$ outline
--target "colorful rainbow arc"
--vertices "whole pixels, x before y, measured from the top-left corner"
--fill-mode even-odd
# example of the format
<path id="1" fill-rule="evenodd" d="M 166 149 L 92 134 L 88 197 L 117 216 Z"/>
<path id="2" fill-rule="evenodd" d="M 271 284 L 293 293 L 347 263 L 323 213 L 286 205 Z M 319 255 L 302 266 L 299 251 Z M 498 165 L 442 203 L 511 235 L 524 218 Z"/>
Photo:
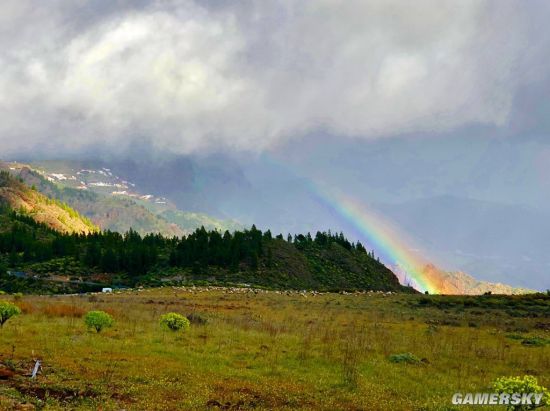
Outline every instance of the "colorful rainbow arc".
<path id="1" fill-rule="evenodd" d="M 310 178 L 305 179 L 309 191 L 321 204 L 330 209 L 358 231 L 369 247 L 373 248 L 379 259 L 397 274 L 401 279 L 406 278 L 404 282 L 423 292 L 427 291 L 431 294 L 436 294 L 442 291 L 438 285 L 427 277 L 423 270 L 428 262 L 412 251 L 410 247 L 414 242 L 408 239 L 405 234 L 399 231 L 382 216 L 376 213 L 366 205 L 332 189 L 326 188 L 320 184 L 314 183 Z M 283 162 L 278 160 L 272 156 L 266 156 L 264 159 L 297 177 L 300 175 Z"/>
<path id="2" fill-rule="evenodd" d="M 404 240 L 404 234 L 400 233 L 382 217 L 363 204 L 341 194 L 329 193 L 318 189 L 314 191 L 320 199 L 346 221 L 358 230 L 382 261 L 394 270 L 400 270 L 407 278 L 407 282 L 419 291 L 427 291 L 432 294 L 439 292 L 438 287 L 424 275 L 423 268 L 427 262 L 413 252 L 408 246 L 409 242 Z"/>

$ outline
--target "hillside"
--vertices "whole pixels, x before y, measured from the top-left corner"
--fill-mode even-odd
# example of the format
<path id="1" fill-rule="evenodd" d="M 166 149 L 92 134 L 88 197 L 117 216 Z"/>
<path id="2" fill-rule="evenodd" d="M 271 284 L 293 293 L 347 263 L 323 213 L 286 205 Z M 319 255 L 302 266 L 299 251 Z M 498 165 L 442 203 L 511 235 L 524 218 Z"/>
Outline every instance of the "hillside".
<path id="1" fill-rule="evenodd" d="M 137 274 L 121 267 L 120 261 L 111 267 L 103 261 L 108 257 L 105 250 L 92 263 L 79 261 L 90 251 L 88 245 L 83 244 L 69 263 L 73 270 L 58 262 L 44 266 L 44 261 L 35 261 L 40 267 L 33 266 L 30 271 L 54 275 L 57 270 L 79 277 L 90 276 L 99 272 L 111 273 L 101 280 L 110 283 L 114 277 L 130 285 L 140 281 L 154 284 L 199 281 L 227 284 L 251 283 L 267 287 L 302 289 L 306 288 L 330 290 L 359 289 L 398 290 L 397 277 L 402 284 L 410 283 L 398 269 L 391 271 L 365 253 L 356 252 L 346 240 L 338 239 L 322 246 L 308 236 L 298 236 L 289 242 L 281 239 L 263 239 L 265 247 L 254 256 L 241 254 L 238 268 L 232 262 L 208 264 L 198 269 L 195 260 L 182 265 L 169 262 L 170 254 L 175 252 L 166 242 L 152 252 L 156 257 L 151 263 Z M 201 213 L 185 213 L 175 209 L 164 209 L 143 199 L 107 195 L 96 191 L 78 189 L 61 185 L 48 180 L 41 174 L 23 165 L 18 165 L 9 171 L 19 178 L 10 177 L 7 172 L 3 172 L 3 181 L 0 193 L 4 203 L 14 210 L 21 210 L 36 221 L 60 233 L 89 233 L 97 230 L 90 220 L 99 226 L 122 233 L 132 230 L 141 236 L 151 233 L 158 233 L 168 238 L 184 236 L 193 233 L 193 229 L 204 221 L 208 223 L 204 231 L 211 230 L 223 231 L 228 225 Z M 499 294 L 517 294 L 531 291 L 500 284 L 479 281 L 463 272 L 447 272 L 429 264 L 424 269 L 424 276 L 444 294 L 481 294 L 488 292 Z M 68 203 L 87 216 L 83 217 L 69 207 Z M 29 269 L 29 263 L 11 268 Z M 232 225 L 232 230 L 238 230 L 238 225 Z M 38 191 L 56 199 L 51 200 Z M 6 216 L 2 224 L 6 228 Z M 33 189 L 20 181 L 32 185 Z"/>
<path id="2" fill-rule="evenodd" d="M 233 222 L 216 219 L 203 213 L 192 213 L 179 210 L 164 199 L 145 194 L 139 193 L 132 183 L 115 176 L 107 169 L 85 169 L 86 164 L 55 162 L 45 162 L 34 166 L 18 163 L 0 163 L 0 168 L 8 171 L 23 180 L 27 185 L 36 187 L 37 190 L 46 195 L 68 204 L 101 228 L 122 233 L 132 229 L 143 235 L 150 233 L 158 233 L 168 236 L 180 236 L 202 226 L 208 229 L 232 230 L 242 227 Z"/>
<path id="3" fill-rule="evenodd" d="M 349 248 L 335 241 L 330 240 L 325 245 L 313 241 L 305 243 L 295 240 L 289 242 L 280 238 L 261 237 L 261 251 L 245 251 L 237 263 L 231 261 L 233 257 L 229 257 L 227 263 L 216 263 L 199 265 L 195 262 L 188 263 L 176 261 L 176 267 L 161 273 L 161 283 L 195 280 L 224 284 L 248 284 L 279 289 L 308 289 L 329 291 L 356 290 L 402 291 L 411 292 L 409 288 L 401 286 L 396 276 L 387 268 L 364 251 L 353 246 Z M 255 232 L 245 230 L 245 236 Z M 216 250 L 211 253 L 217 255 Z"/>
<path id="4" fill-rule="evenodd" d="M 115 232 L 96 232 L 90 236 L 73 235 L 77 232 L 35 218 L 41 214 L 25 213 L 21 215 L 4 206 L 0 211 L 0 226 L 4 228 L 0 234 L 0 265 L 4 267 L 4 273 L 0 269 L 0 289 L 11 292 L 70 292 L 108 285 L 126 286 L 172 284 L 216 284 L 229 285 L 246 284 L 274 289 L 305 289 L 331 291 L 354 290 L 402 291 L 410 292 L 414 290 L 400 285 L 396 276 L 364 249 L 361 244 L 350 243 L 340 234 L 317 233 L 316 237 L 299 235 L 285 240 L 282 236 L 272 237 L 269 231 L 263 232 L 253 227 L 249 230 L 222 233 L 201 228 L 189 235 L 178 238 L 168 238 L 152 234 L 142 237 L 135 230 L 122 235 Z M 25 186 L 4 173 L 4 177 L 24 192 Z M 47 201 L 43 195 L 31 193 L 32 197 Z M 20 273 L 17 277 L 6 275 L 5 271 Z"/>
<path id="5" fill-rule="evenodd" d="M 76 234 L 88 234 L 99 230 L 89 220 L 62 202 L 50 199 L 34 189 L 27 186 L 13 177 L 9 174 L 5 172 L 0 172 L 0 202 L 14 210 L 22 212 L 31 217 L 36 221 L 45 225 L 52 229 L 62 233 Z"/>

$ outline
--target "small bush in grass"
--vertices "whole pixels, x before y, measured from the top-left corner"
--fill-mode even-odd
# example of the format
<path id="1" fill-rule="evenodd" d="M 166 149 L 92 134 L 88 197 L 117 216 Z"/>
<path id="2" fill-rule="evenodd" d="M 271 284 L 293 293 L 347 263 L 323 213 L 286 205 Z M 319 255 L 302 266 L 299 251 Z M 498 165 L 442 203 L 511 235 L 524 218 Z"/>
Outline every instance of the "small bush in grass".
<path id="1" fill-rule="evenodd" d="M 528 394 L 532 393 L 537 394 L 542 394 L 542 398 L 539 404 L 523 405 L 510 405 L 506 408 L 510 411 L 530 410 L 550 404 L 550 394 L 546 388 L 538 384 L 537 379 L 533 376 L 526 375 L 522 377 L 519 376 L 515 377 L 503 377 L 499 378 L 493 382 L 492 387 L 497 393 L 516 394 Z"/>
<path id="2" fill-rule="evenodd" d="M 525 337 L 519 334 L 507 334 L 506 337 L 507 338 L 515 340 L 523 340 L 524 338 Z"/>
<path id="3" fill-rule="evenodd" d="M 190 326 L 190 321 L 184 316 L 180 314 L 176 313 L 168 313 L 161 316 L 160 322 L 161 326 L 165 327 L 172 331 L 187 330 Z"/>
<path id="4" fill-rule="evenodd" d="M 421 363 L 421 360 L 417 357 L 411 353 L 402 353 L 400 354 L 394 354 L 389 356 L 389 361 L 395 363 L 399 363 L 416 364 Z"/>
<path id="5" fill-rule="evenodd" d="M 539 337 L 530 337 L 523 339 L 522 344 L 522 345 L 536 347 L 544 346 L 549 343 L 549 341 L 543 338 Z"/>
<path id="6" fill-rule="evenodd" d="M 107 313 L 102 311 L 89 311 L 84 318 L 85 323 L 89 328 L 93 328 L 99 333 L 105 328 L 111 327 L 114 322 L 113 318 Z"/>
<path id="7" fill-rule="evenodd" d="M 1 329 L 6 321 L 15 316 L 20 314 L 21 312 L 20 308 L 13 304 L 9 302 L 5 301 L 0 301 L 0 327 Z"/>

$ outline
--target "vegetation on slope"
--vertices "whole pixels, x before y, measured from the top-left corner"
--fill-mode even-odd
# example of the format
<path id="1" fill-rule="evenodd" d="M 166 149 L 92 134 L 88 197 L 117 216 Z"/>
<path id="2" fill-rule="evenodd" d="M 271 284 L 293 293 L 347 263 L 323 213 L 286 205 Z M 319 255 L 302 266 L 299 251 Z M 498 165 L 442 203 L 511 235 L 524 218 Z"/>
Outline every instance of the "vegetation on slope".
<path id="1" fill-rule="evenodd" d="M 55 183 L 48 181 L 36 172 L 28 168 L 23 167 L 17 175 L 29 186 L 34 186 L 36 190 L 50 197 L 68 204 L 102 228 L 120 232 L 124 232 L 133 229 L 141 234 L 158 233 L 169 236 L 185 234 L 185 230 L 157 215 L 129 198 L 111 196 L 88 190 L 81 190 L 74 188 L 61 186 Z"/>
<path id="2" fill-rule="evenodd" d="M 187 236 L 167 238 L 157 234 L 142 236 L 132 230 L 123 235 L 115 232 L 95 232 L 87 235 L 58 233 L 26 216 L 5 208 L 0 213 L 3 230 L 0 234 L 0 254 L 9 271 L 19 271 L 27 274 L 21 279 L 23 291 L 36 288 L 36 277 L 50 280 L 57 275 L 63 275 L 68 284 L 91 283 L 132 285 L 141 284 L 210 282 L 224 284 L 247 283 L 272 288 L 315 289 L 320 290 L 368 290 L 409 291 L 411 289 L 400 286 L 394 274 L 365 250 L 360 243 L 351 243 L 340 234 L 318 233 L 315 237 L 299 235 L 285 240 L 280 235 L 274 239 L 269 231 L 264 233 L 253 226 L 250 230 L 220 233 L 202 228 Z M 4 275 L 0 285 L 9 291 L 17 291 L 14 287 L 17 281 Z"/>
<path id="3" fill-rule="evenodd" d="M 160 211 L 158 215 L 167 221 L 178 226 L 186 232 L 190 232 L 200 227 L 204 227 L 209 230 L 219 230 L 223 231 L 227 230 L 232 231 L 243 228 L 242 225 L 234 221 L 228 220 L 220 220 L 204 213 L 190 212 L 186 212 L 176 209 L 168 209 L 163 211 Z"/>
<path id="4" fill-rule="evenodd" d="M 8 172 L 0 171 L 0 203 L 4 204 L 15 210 L 30 216 L 36 221 L 44 224 L 57 231 L 65 233 L 77 233 L 86 234 L 94 232 L 98 230 L 96 226 L 88 219 L 77 212 L 66 204 L 58 200 L 48 198 L 34 189 L 27 186 L 20 181 L 10 175 Z"/>
<path id="5" fill-rule="evenodd" d="M 72 207 L 88 217 L 102 229 L 121 232 L 126 232 L 131 228 L 141 234 L 158 233 L 168 236 L 187 234 L 202 226 L 208 229 L 231 230 L 242 228 L 239 224 L 233 221 L 221 220 L 203 213 L 183 211 L 170 204 L 158 204 L 151 201 L 140 199 L 138 195 L 131 197 L 123 195 L 112 195 L 112 188 L 99 187 L 88 184 L 86 190 L 78 189 L 81 180 L 88 181 L 90 175 L 84 174 L 79 175 L 77 179 L 68 178 L 60 181 L 49 181 L 43 176 L 54 175 L 68 175 L 75 174 L 79 167 L 86 166 L 77 162 L 38 162 L 36 171 L 32 165 L 14 164 L 12 172 L 23 179 L 28 185 L 34 185 L 38 191 L 67 203 Z M 91 174 L 94 181 L 100 177 L 110 183 L 114 183 L 122 181 L 118 177 L 103 175 Z"/>

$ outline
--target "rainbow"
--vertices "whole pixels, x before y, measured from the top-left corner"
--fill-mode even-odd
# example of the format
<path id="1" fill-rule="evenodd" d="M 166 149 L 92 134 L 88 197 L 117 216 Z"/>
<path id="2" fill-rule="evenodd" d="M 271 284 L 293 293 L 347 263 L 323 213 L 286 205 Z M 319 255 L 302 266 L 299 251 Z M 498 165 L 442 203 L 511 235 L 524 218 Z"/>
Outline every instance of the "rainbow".
<path id="1" fill-rule="evenodd" d="M 319 187 L 310 185 L 311 190 L 319 200 L 335 212 L 348 223 L 354 227 L 365 239 L 369 247 L 373 248 L 376 253 L 384 264 L 397 273 L 401 280 L 422 292 L 427 291 L 431 294 L 440 292 L 439 287 L 426 276 L 424 275 L 423 270 L 427 262 L 409 247 L 412 241 L 408 240 L 405 234 L 400 232 L 383 217 L 365 205 L 345 195 L 320 189 Z"/>
<path id="2" fill-rule="evenodd" d="M 334 212 L 341 218 L 353 227 L 380 259 L 383 263 L 397 275 L 401 283 L 410 285 L 419 291 L 435 294 L 444 292 L 442 286 L 426 275 L 423 269 L 429 263 L 410 247 L 415 243 L 385 218 L 366 205 L 344 194 L 315 183 L 309 178 L 304 178 L 294 171 L 284 162 L 277 159 L 273 156 L 263 156 L 265 160 L 304 180 L 310 193 L 323 205 Z"/>

